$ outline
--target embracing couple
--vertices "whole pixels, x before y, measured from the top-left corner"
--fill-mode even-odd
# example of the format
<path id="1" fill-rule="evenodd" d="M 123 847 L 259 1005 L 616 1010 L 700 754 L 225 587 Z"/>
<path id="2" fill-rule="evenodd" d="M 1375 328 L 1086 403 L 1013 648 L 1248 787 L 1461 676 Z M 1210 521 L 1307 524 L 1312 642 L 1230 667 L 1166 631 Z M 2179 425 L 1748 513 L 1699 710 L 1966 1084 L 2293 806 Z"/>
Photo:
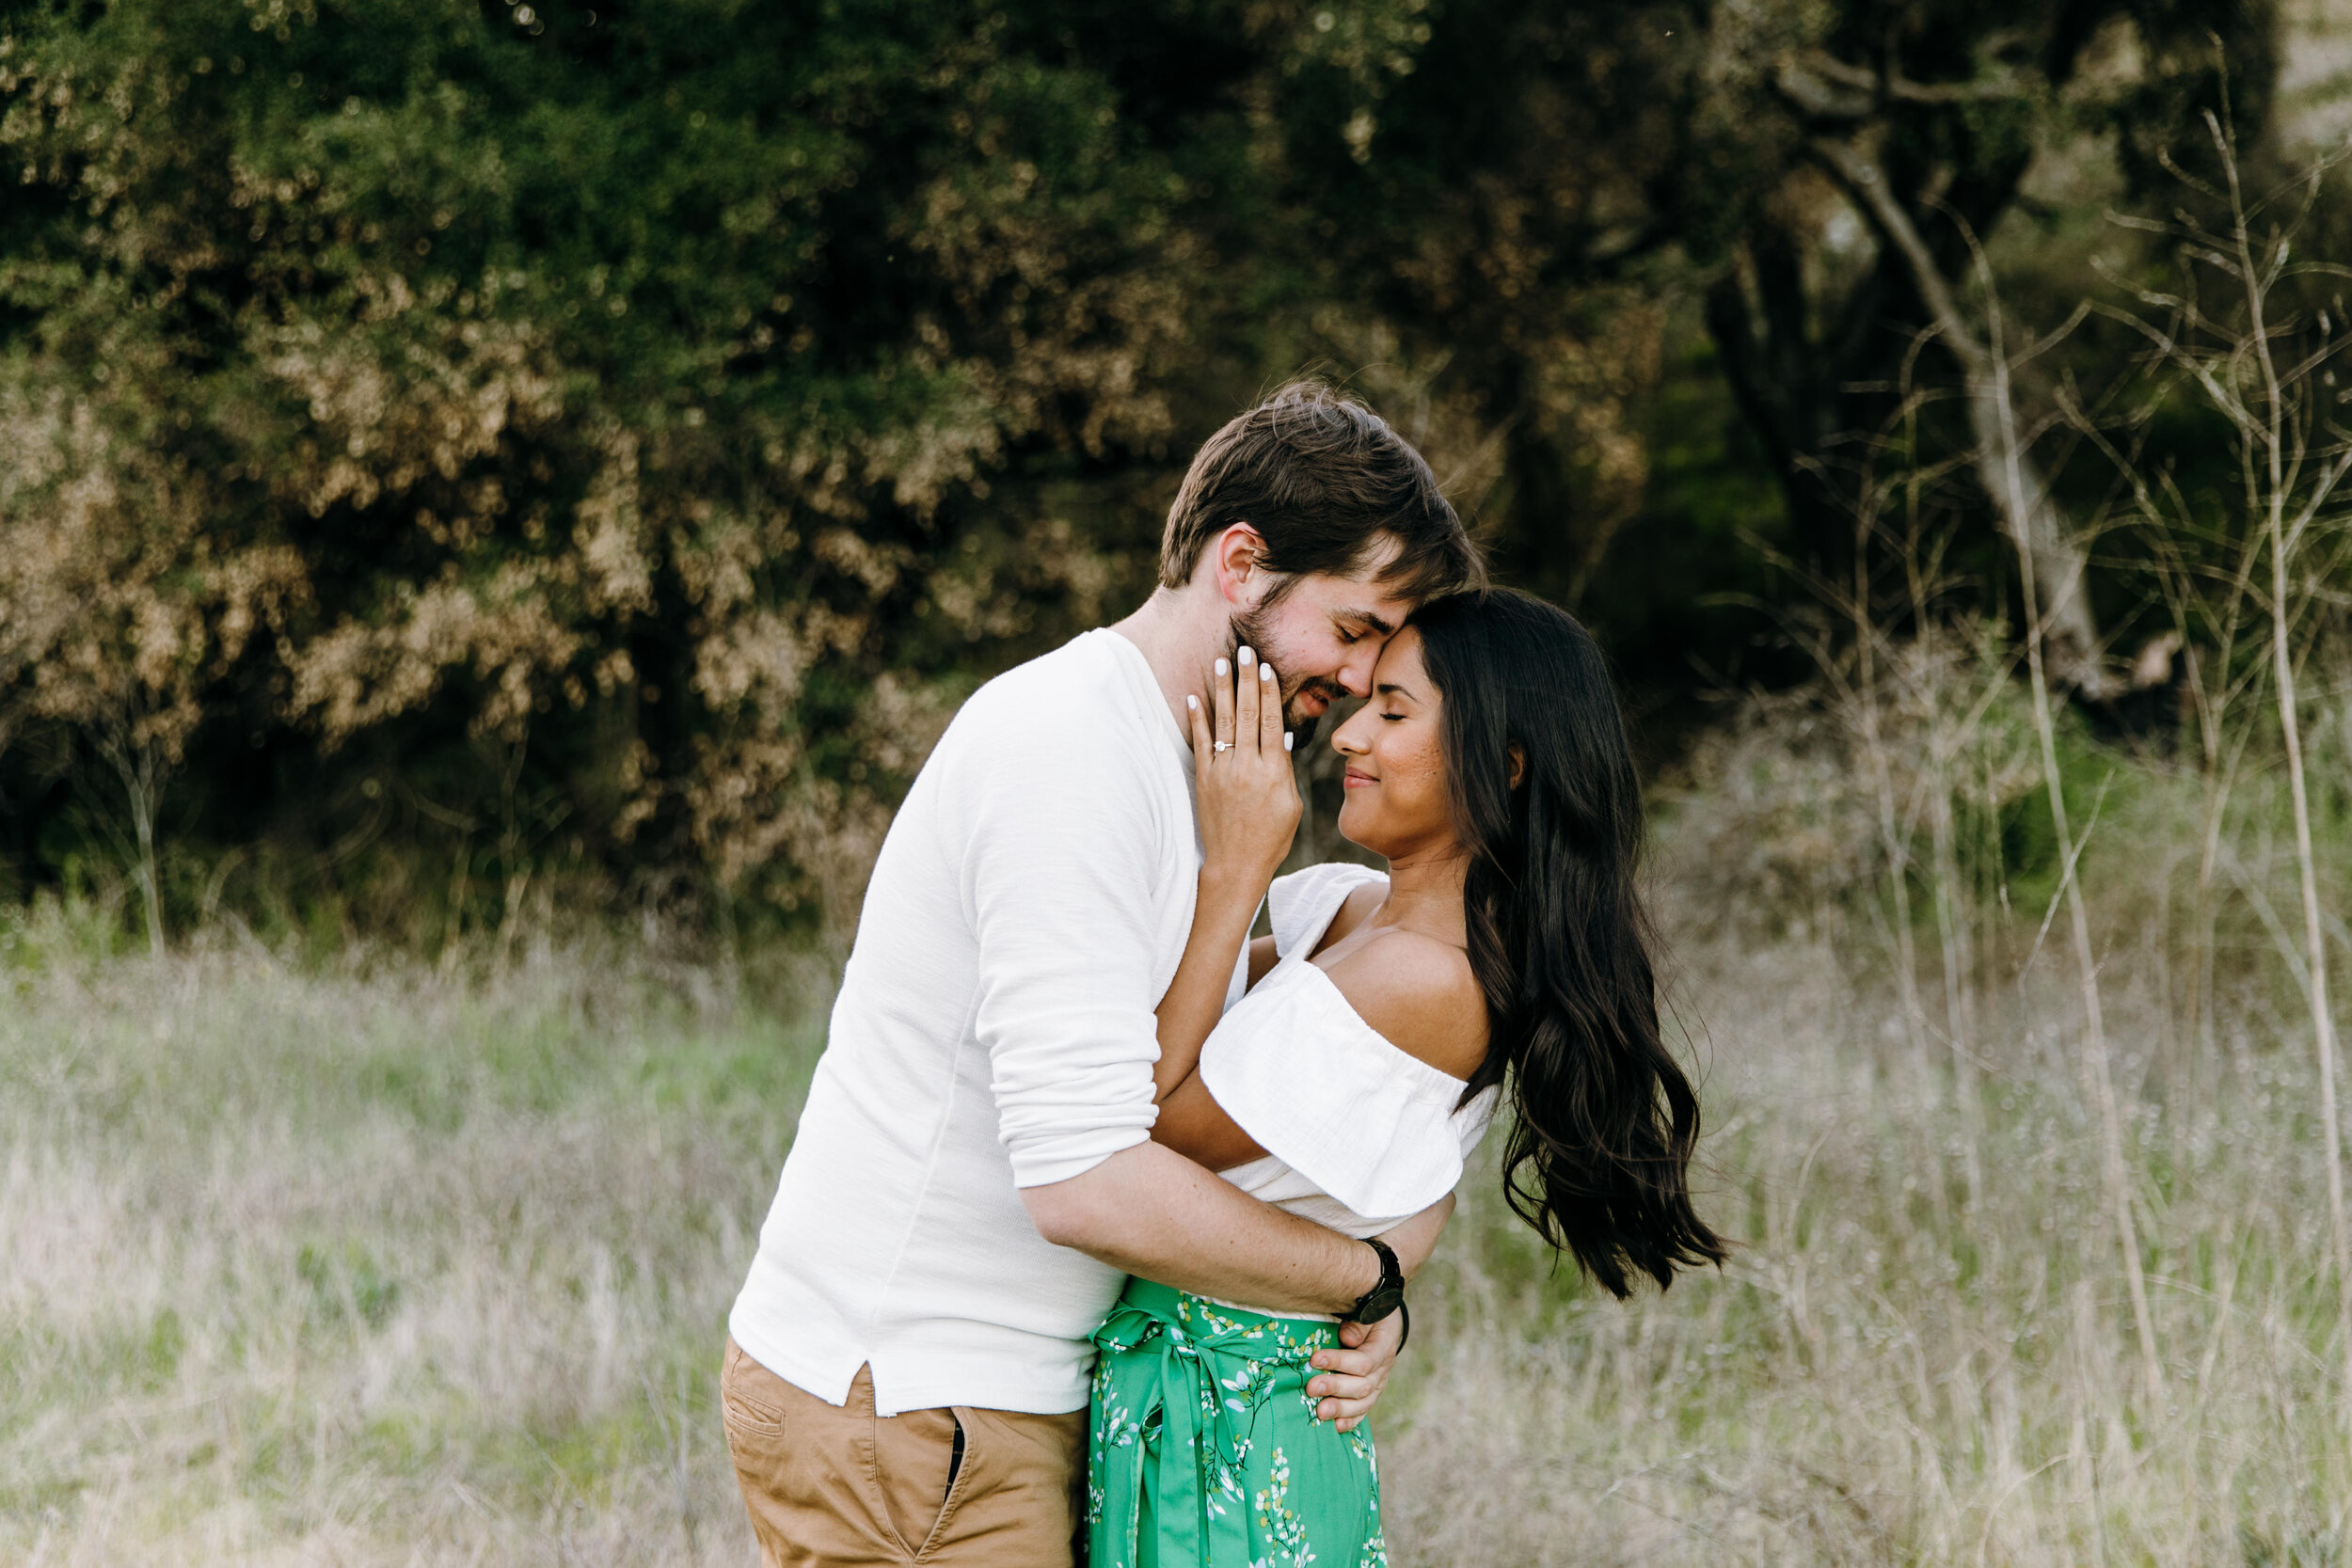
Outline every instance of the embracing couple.
<path id="1" fill-rule="evenodd" d="M 1484 584 L 1479 556 L 1421 456 L 1366 406 L 1322 387 L 1298 385 L 1228 423 L 1200 451 L 1169 513 L 1156 592 L 1134 614 L 994 679 L 968 700 L 918 775 L 881 850 L 812 1088 L 745 1286 L 731 1313 L 721 1394 L 729 1443 L 765 1563 L 1215 1568 L 1385 1563 L 1370 1410 L 1405 1342 L 1405 1287 L 1437 1243 L 1467 1156 L 1500 1108 L 1511 1206 L 1612 1291 L 1723 1254 L 1684 1184 L 1699 1117 L 1689 1083 L 1660 1037 L 1649 939 L 1633 886 L 1643 809 L 1615 698 L 1593 640 L 1563 611 Z M 1340 832 L 1391 868 L 1325 863 L 1276 879 L 1300 814 L 1289 752 L 1342 694 L 1370 700 L 1329 737 L 1346 763 Z M 1263 903 L 1273 934 L 1248 937 Z"/>

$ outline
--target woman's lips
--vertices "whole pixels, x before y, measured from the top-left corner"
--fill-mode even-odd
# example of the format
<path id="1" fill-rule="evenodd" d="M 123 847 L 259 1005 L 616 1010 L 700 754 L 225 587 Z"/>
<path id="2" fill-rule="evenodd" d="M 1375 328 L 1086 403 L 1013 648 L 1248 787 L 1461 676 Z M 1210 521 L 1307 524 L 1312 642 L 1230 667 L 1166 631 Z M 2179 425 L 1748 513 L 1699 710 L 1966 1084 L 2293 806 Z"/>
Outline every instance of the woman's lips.
<path id="1" fill-rule="evenodd" d="M 1368 786 L 1376 782 L 1373 777 L 1350 769 L 1343 774 L 1343 790 Z"/>

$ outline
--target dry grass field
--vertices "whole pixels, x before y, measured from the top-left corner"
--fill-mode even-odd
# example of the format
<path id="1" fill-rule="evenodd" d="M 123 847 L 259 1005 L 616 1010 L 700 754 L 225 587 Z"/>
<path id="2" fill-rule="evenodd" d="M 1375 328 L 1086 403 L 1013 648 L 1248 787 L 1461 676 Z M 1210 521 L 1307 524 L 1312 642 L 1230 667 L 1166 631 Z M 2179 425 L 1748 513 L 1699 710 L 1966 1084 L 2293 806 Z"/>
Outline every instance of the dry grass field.
<path id="1" fill-rule="evenodd" d="M 2217 920 L 2207 1001 L 2184 1013 L 2184 890 L 2196 878 L 2196 781 L 2110 758 L 2086 866 L 2155 1361 L 2151 1388 L 2105 1190 L 2079 1044 L 2078 993 L 2039 886 L 1979 887 L 1962 969 L 1941 965 L 1934 919 L 1913 908 L 1915 985 L 1899 984 L 1886 900 L 1872 896 L 1836 763 L 1798 736 L 1734 743 L 1664 816 L 1660 895 L 1677 952 L 1677 1005 L 1710 1104 L 1707 1211 L 1742 1243 L 1729 1268 L 1618 1306 L 1556 1270 L 1513 1227 L 1484 1171 L 1422 1288 L 1407 1378 L 1377 1422 L 1401 1564 L 2342 1564 L 2352 1481 L 2308 1020 L 2258 915 L 2286 863 L 2255 827 L 2232 832 L 2235 923 Z M 822 973 L 739 977 L 614 939 L 519 944 L 501 973 L 366 955 L 307 968 L 221 929 L 160 960 L 106 951 L 88 913 L 44 906 L 0 927 L 0 1557 L 18 1563 L 746 1563 L 750 1556 L 713 1403 L 719 1338 L 821 1036 Z M 2251 784 L 2232 820 L 2278 820 Z"/>

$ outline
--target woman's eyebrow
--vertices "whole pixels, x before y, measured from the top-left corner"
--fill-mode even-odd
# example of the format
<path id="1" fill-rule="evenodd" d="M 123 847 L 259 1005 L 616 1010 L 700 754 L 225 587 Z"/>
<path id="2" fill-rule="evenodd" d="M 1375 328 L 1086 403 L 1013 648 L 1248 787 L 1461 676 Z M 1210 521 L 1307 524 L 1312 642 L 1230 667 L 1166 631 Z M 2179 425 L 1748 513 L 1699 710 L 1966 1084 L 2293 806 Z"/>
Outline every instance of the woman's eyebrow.
<path id="1" fill-rule="evenodd" d="M 1395 683 L 1381 683 L 1375 688 L 1376 694 L 1384 696 L 1398 696 L 1417 701 L 1410 689 Z"/>

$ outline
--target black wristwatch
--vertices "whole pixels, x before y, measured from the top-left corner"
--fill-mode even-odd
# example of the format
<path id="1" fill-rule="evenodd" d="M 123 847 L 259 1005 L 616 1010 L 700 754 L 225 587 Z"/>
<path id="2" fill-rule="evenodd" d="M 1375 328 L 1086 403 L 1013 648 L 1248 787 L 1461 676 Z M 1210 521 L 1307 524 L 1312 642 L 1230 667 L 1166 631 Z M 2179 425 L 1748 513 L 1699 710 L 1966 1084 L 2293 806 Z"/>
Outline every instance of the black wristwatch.
<path id="1" fill-rule="evenodd" d="M 1377 1239 L 1364 1238 L 1366 1244 L 1373 1248 L 1380 1259 L 1382 1275 L 1374 1288 L 1359 1298 L 1353 1307 L 1342 1316 L 1342 1320 L 1368 1324 L 1381 1320 L 1403 1306 L 1406 1283 L 1396 1257 L 1389 1246 Z"/>

